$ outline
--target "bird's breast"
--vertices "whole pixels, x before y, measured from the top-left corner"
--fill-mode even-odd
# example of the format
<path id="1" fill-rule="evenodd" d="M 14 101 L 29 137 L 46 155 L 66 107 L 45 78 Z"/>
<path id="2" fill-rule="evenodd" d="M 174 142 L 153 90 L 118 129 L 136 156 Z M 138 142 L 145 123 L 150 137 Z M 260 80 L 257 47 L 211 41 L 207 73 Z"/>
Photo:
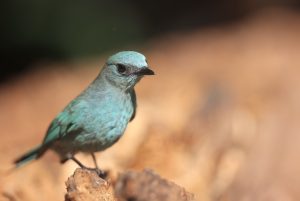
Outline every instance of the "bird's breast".
<path id="1" fill-rule="evenodd" d="M 131 117 L 134 110 L 130 95 L 119 93 L 109 93 L 102 96 L 97 99 L 91 99 L 89 103 L 89 109 L 85 111 L 83 115 L 85 116 L 83 124 L 84 126 L 84 130 L 81 134 L 76 136 L 74 143 L 80 146 L 80 150 L 85 152 L 89 152 L 100 151 L 105 149 L 109 147 L 117 141 L 123 134 Z"/>
<path id="2" fill-rule="evenodd" d="M 96 111 L 95 124 L 97 128 L 95 132 L 97 140 L 105 146 L 109 146 L 119 139 L 121 137 L 125 130 L 134 110 L 130 97 L 123 97 L 121 96 L 117 98 L 115 97 L 106 97 L 107 99 L 106 101 L 97 107 L 100 111 Z"/>

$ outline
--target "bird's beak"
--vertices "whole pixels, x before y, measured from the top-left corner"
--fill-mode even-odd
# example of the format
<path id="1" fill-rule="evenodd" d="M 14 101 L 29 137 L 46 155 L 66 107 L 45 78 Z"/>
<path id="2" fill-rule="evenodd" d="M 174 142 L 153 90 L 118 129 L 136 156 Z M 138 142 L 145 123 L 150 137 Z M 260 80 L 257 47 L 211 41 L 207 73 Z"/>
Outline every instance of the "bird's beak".
<path id="1" fill-rule="evenodd" d="M 141 68 L 133 73 L 136 75 L 141 75 L 139 76 L 148 75 L 155 75 L 154 71 L 153 71 L 149 68 L 147 67 L 143 67 L 145 68 Z"/>

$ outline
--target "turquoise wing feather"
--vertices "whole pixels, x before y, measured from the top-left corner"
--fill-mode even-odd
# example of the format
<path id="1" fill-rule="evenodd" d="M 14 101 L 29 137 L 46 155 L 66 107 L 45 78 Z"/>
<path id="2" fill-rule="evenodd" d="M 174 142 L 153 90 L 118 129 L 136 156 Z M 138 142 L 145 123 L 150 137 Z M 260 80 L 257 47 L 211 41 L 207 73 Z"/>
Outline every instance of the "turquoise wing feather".
<path id="1" fill-rule="evenodd" d="M 82 120 L 81 122 L 82 115 L 79 115 L 87 108 L 87 104 L 85 101 L 76 99 L 70 103 L 67 108 L 64 109 L 56 118 L 50 125 L 47 131 L 47 133 L 43 141 L 42 145 L 46 147 L 47 147 L 55 141 L 60 139 L 68 134 L 80 129 L 81 130 L 83 129 Z"/>

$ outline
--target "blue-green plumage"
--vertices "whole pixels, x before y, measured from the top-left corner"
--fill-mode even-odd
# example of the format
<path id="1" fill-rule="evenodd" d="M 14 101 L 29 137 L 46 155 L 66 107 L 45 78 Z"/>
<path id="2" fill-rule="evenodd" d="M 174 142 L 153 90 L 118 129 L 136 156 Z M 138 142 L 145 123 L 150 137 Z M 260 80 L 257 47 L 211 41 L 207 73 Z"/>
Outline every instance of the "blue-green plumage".
<path id="1" fill-rule="evenodd" d="M 153 71 L 149 69 L 145 58 L 142 54 L 132 51 L 124 51 L 116 54 L 110 57 L 97 77 L 82 93 L 69 103 L 61 113 L 59 113 L 49 126 L 42 144 L 19 158 L 15 162 L 16 166 L 20 166 L 34 159 L 41 157 L 46 150 L 51 149 L 58 153 L 62 162 L 72 159 L 77 162 L 74 156 L 77 152 L 81 152 L 92 153 L 106 149 L 116 142 L 123 134 L 127 126 L 128 122 L 134 118 L 136 109 L 136 97 L 134 89 L 135 84 L 145 75 L 154 75 Z"/>

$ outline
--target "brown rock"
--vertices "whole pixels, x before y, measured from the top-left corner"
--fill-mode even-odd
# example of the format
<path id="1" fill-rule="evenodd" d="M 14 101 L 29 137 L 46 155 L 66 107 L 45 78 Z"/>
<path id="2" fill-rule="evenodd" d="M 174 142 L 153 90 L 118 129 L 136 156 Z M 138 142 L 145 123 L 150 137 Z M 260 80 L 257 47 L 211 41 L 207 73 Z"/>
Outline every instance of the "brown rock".
<path id="1" fill-rule="evenodd" d="M 179 186 L 174 183 L 161 178 L 161 177 L 150 170 L 145 170 L 142 172 L 137 172 L 129 171 L 120 175 L 118 179 L 115 187 L 116 195 L 121 201 L 150 201 L 148 200 L 155 201 L 187 201 L 194 200 L 194 196 L 190 193 L 185 191 L 185 189 Z"/>
<path id="2" fill-rule="evenodd" d="M 185 189 L 179 186 L 174 183 L 161 178 L 161 177 L 150 170 L 145 170 L 141 172 L 137 172 L 129 171 L 124 173 L 119 176 L 116 182 L 115 189 L 111 183 L 100 178 L 95 172 L 78 168 L 73 175 L 69 177 L 66 183 L 67 189 L 67 193 L 65 196 L 65 201 L 136 201 L 189 201 L 194 200 L 193 194 L 185 191 Z"/>
<path id="3" fill-rule="evenodd" d="M 67 193 L 65 196 L 65 201 L 113 201 L 117 200 L 114 197 L 113 189 L 109 182 L 106 181 L 99 177 L 95 172 L 83 169 L 76 169 L 75 174 L 74 172 L 73 176 L 69 177 L 67 182 L 66 183 L 67 189 Z"/>

